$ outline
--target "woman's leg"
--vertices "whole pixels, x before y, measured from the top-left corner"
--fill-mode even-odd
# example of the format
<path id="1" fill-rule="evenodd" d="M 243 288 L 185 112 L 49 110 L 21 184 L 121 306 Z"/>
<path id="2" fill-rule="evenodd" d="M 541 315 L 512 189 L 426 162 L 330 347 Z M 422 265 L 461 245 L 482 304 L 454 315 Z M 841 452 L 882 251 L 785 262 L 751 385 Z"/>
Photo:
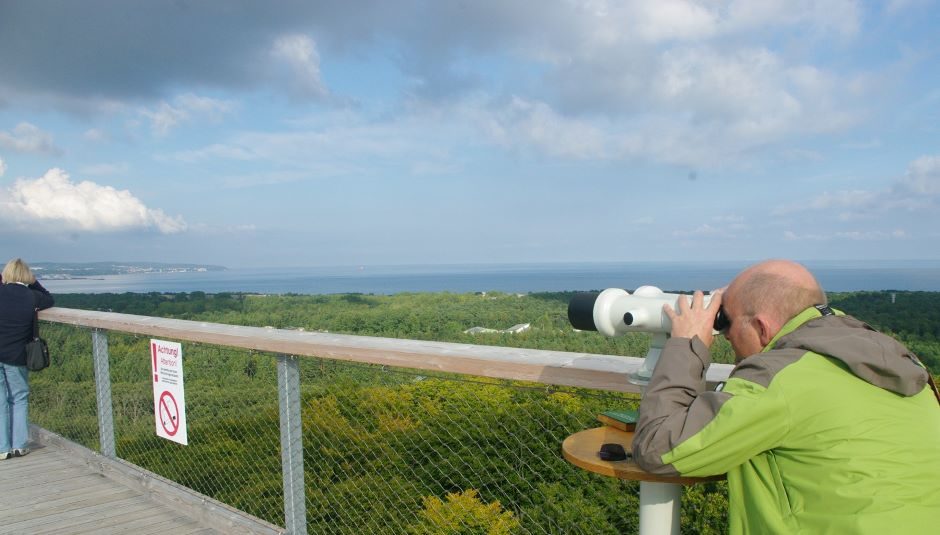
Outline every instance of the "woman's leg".
<path id="1" fill-rule="evenodd" d="M 28 371 L 25 366 L 15 366 L 5 365 L 6 380 L 11 408 L 11 445 L 13 450 L 26 450 L 29 440 L 28 403 L 29 396 Z"/>
<path id="2" fill-rule="evenodd" d="M 12 450 L 11 435 L 11 410 L 10 395 L 6 377 L 7 365 L 0 362 L 0 457 L 6 458 L 6 454 Z"/>

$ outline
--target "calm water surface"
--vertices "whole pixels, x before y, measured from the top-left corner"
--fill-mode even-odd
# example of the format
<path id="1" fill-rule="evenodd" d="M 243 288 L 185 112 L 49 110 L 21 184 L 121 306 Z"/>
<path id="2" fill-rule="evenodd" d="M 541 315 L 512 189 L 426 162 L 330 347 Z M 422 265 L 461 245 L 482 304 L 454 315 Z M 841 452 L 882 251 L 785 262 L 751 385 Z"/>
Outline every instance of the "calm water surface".
<path id="1" fill-rule="evenodd" d="M 615 287 L 631 289 L 648 284 L 667 290 L 715 289 L 724 285 L 748 262 L 734 263 L 634 263 L 548 264 L 344 267 L 237 269 L 216 272 L 133 274 L 69 280 L 44 280 L 43 284 L 54 293 L 192 292 L 201 291 L 209 293 L 230 292 L 318 294 L 353 293 L 393 294 L 407 292 L 466 292 L 495 291 L 523 293 L 545 291 L 579 291 Z M 910 262 L 805 262 L 827 291 L 879 290 L 907 290 L 940 291 L 940 261 L 914 261 Z"/>

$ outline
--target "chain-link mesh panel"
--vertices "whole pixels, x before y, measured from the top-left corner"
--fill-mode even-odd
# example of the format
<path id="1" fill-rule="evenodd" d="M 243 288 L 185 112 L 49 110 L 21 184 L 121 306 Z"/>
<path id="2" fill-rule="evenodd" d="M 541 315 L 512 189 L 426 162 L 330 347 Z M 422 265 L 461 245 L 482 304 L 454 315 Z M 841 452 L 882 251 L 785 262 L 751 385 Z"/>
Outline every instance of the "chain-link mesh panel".
<path id="1" fill-rule="evenodd" d="M 628 533 L 637 530 L 637 485 L 587 473 L 568 464 L 561 456 L 560 444 L 569 434 L 597 425 L 596 413 L 613 408 L 635 407 L 635 396 L 608 394 L 468 377 L 419 374 L 370 366 L 304 358 L 301 364 L 308 527 L 311 533 Z"/>
<path id="2" fill-rule="evenodd" d="M 87 329 L 52 323 L 41 322 L 40 330 L 50 349 L 51 365 L 40 372 L 32 372 L 29 377 L 30 387 L 29 416 L 32 423 L 59 434 L 77 443 L 99 452 L 98 422 L 97 418 L 91 331 Z"/>
<path id="3" fill-rule="evenodd" d="M 572 433 L 598 425 L 596 413 L 615 408 L 635 408 L 639 399 L 631 395 L 447 374 L 436 374 L 306 357 L 299 361 L 307 532 L 321 534 L 389 533 L 394 534 L 489 533 L 579 534 L 632 533 L 638 530 L 638 484 L 592 474 L 566 463 L 560 452 L 561 442 Z M 149 338 L 109 332 L 110 373 L 117 456 L 279 526 L 284 524 L 276 358 L 272 355 L 191 343 L 183 344 L 188 447 L 156 437 Z M 54 365 L 32 377 L 31 415 L 33 422 L 96 450 L 98 446 L 91 331 L 59 325 L 43 326 L 43 334 L 50 342 Z M 726 493 L 724 483 L 708 483 L 685 489 L 682 510 L 682 533 L 722 533 L 725 525 Z"/>
<path id="4" fill-rule="evenodd" d="M 141 467 L 275 524 L 283 524 L 283 498 L 282 494 L 277 381 L 274 357 L 241 350 L 196 344 L 184 344 L 184 377 L 189 446 L 183 446 L 156 436 L 152 377 L 148 338 L 109 331 L 107 335 L 114 425 L 117 456 Z M 42 335 L 49 343 L 53 364 L 47 369 L 31 375 L 30 417 L 32 422 L 96 451 L 100 452 L 91 330 L 56 324 L 42 325 Z"/>
<path id="5" fill-rule="evenodd" d="M 110 333 L 111 369 L 117 455 L 121 458 L 206 495 L 275 524 L 283 524 L 283 506 L 277 382 L 275 360 L 272 356 L 243 350 L 188 343 L 183 345 L 185 404 L 188 444 L 184 446 L 157 436 L 155 424 L 153 388 L 148 338 Z"/>

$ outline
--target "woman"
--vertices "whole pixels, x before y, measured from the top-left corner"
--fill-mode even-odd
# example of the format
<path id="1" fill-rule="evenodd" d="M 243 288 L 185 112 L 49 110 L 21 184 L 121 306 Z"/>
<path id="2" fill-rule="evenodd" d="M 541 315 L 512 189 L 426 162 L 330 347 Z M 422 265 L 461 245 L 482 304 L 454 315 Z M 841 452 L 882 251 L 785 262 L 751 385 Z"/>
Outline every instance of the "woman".
<path id="1" fill-rule="evenodd" d="M 27 445 L 29 439 L 28 420 L 28 403 L 29 391 L 25 349 L 26 343 L 32 338 L 33 330 L 32 324 L 35 310 L 48 308 L 53 305 L 53 297 L 37 280 L 26 263 L 18 258 L 7 263 L 2 272 L 0 288 L 0 460 L 23 456 L 29 453 Z"/>

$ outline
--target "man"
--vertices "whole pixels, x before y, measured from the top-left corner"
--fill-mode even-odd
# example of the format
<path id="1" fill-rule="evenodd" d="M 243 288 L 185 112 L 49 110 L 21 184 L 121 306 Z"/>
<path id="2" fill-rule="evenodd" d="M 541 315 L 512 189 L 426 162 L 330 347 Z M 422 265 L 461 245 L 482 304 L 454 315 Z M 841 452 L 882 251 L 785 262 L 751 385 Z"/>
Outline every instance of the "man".
<path id="1" fill-rule="evenodd" d="M 633 445 L 634 458 L 644 470 L 664 475 L 703 476 L 728 473 L 730 533 L 935 533 L 940 506 L 940 405 L 923 366 L 904 346 L 855 319 L 827 307 L 824 293 L 808 270 L 795 262 L 772 260 L 747 268 L 723 291 L 716 292 L 706 308 L 700 291 L 690 301 L 681 296 L 676 309 L 664 306 L 673 328 L 644 396 Z M 720 308 L 728 324 L 722 331 L 736 353 L 736 365 L 727 382 L 715 392 L 705 391 L 704 373 L 709 364 L 714 322 Z"/>

